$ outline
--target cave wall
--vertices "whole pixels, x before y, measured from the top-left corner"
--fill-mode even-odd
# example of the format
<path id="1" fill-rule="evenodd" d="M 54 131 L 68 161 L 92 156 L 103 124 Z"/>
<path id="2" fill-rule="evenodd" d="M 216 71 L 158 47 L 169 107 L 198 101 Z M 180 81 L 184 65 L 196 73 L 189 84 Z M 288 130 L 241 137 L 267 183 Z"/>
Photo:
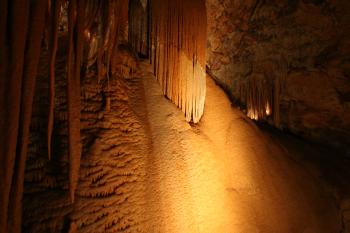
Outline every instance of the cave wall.
<path id="1" fill-rule="evenodd" d="M 208 27 L 207 66 L 210 72 L 248 115 L 252 118 L 269 122 L 279 128 L 288 130 L 294 133 L 313 140 L 344 147 L 350 142 L 350 44 L 349 36 L 350 30 L 350 2 L 345 0 L 251 0 L 247 1 L 239 0 L 207 0 Z M 270 109 L 259 105 L 262 99 L 270 100 Z M 258 112 L 267 112 L 257 116 L 254 110 Z M 266 113 L 272 111 L 271 115 Z"/>
<path id="2" fill-rule="evenodd" d="M 119 42 L 126 39 L 125 35 L 128 7 L 128 0 L 92 1 L 83 0 L 59 1 L 39 0 L 41 1 L 1 1 L 0 5 L 4 12 L 0 19 L 0 54 L 4 61 L 0 65 L 0 103 L 2 111 L 0 111 L 0 217 L 0 232 L 21 232 L 22 220 L 22 209 L 26 212 L 28 205 L 23 205 L 23 193 L 30 194 L 44 193 L 43 191 L 51 191 L 66 198 L 61 202 L 55 202 L 60 206 L 69 206 L 74 202 L 80 171 L 81 148 L 85 138 L 81 137 L 82 122 L 81 107 L 81 79 L 93 64 L 96 69 L 96 81 L 107 83 L 107 94 L 110 90 L 109 85 L 110 78 L 116 71 L 115 63 Z M 37 199 L 39 204 L 39 216 L 43 206 L 51 206 L 44 201 L 47 196 L 43 194 L 45 198 Z M 112 97 L 106 94 L 105 99 L 107 112 Z M 34 215 L 33 211 L 27 211 L 28 215 L 24 217 L 25 222 Z M 47 216 L 41 214 L 40 222 L 47 220 Z M 38 182 L 37 187 L 30 182 Z M 59 215 L 63 213 L 58 211 L 53 213 Z M 29 205 L 36 201 L 30 200 Z"/>
<path id="3" fill-rule="evenodd" d="M 23 217 L 22 232 L 75 232 L 119 232 L 126 228 L 136 232 L 140 214 L 129 210 L 140 210 L 140 192 L 134 192 L 140 189 L 143 177 L 142 170 L 138 164 L 142 164 L 140 156 L 148 145 L 142 123 L 131 107 L 129 96 L 138 91 L 130 88 L 127 81 L 132 82 L 132 74 L 136 67 L 136 62 L 126 45 L 120 45 L 113 61 L 113 71 L 109 81 L 103 76 L 101 80 L 97 80 L 97 70 L 96 63 L 83 73 L 81 85 L 81 119 L 81 134 L 82 154 L 79 175 L 79 180 L 75 194 L 75 203 L 71 202 L 69 194 L 69 164 L 67 138 L 67 112 L 65 68 L 66 59 L 65 54 L 66 46 L 63 38 L 59 38 L 59 47 L 56 61 L 55 114 L 53 133 L 53 151 L 51 159 L 48 158 L 46 140 L 47 129 L 48 83 L 44 81 L 48 79 L 47 52 L 43 51 L 41 56 L 35 95 L 28 156 L 26 163 L 23 202 Z M 107 96 L 111 99 L 108 105 Z M 128 139 L 132 134 L 133 140 Z"/>

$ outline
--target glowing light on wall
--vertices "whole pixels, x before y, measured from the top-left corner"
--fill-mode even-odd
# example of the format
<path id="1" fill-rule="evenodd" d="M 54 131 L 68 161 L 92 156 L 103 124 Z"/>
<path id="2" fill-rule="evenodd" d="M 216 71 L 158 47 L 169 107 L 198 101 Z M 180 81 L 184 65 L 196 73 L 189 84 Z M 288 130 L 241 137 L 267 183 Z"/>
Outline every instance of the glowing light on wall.
<path id="1" fill-rule="evenodd" d="M 266 108 L 265 106 L 266 110 L 265 111 L 267 116 L 270 116 L 271 114 L 271 110 L 269 102 L 266 102 Z"/>
<path id="2" fill-rule="evenodd" d="M 279 127 L 280 122 L 279 118 L 280 92 L 280 82 L 278 78 L 272 82 L 265 76 L 259 76 L 251 78 L 245 82 L 240 83 L 240 101 L 246 104 L 247 112 L 247 116 L 251 119 L 258 121 L 259 120 L 266 120 L 269 116 L 271 120 L 272 119 L 276 127 Z"/>

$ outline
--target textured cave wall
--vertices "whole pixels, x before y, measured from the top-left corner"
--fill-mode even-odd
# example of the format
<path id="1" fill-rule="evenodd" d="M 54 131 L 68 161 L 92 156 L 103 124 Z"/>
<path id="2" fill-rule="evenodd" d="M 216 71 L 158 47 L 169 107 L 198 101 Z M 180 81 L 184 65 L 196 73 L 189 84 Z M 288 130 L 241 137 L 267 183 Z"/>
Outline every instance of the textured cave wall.
<path id="1" fill-rule="evenodd" d="M 23 159 L 22 174 L 17 176 L 24 178 L 24 188 L 15 194 L 20 196 L 20 205 L 23 200 L 23 224 L 17 223 L 15 232 L 23 231 L 28 232 L 55 232 L 68 231 L 73 217 L 72 211 L 81 208 L 79 205 L 83 191 L 92 187 L 82 187 L 78 181 L 82 172 L 89 173 L 90 167 L 81 167 L 81 154 L 86 154 L 102 125 L 107 123 L 103 121 L 105 113 L 109 113 L 115 104 L 112 92 L 119 93 L 122 88 L 120 83 L 116 83 L 116 76 L 123 77 L 129 75 L 130 56 L 124 52 L 124 56 L 117 55 L 121 50 L 118 45 L 126 40 L 127 14 L 127 0 L 95 1 L 71 1 L 56 1 L 47 9 L 49 15 L 45 26 L 43 40 L 38 39 L 37 53 L 41 51 L 38 68 L 37 84 L 33 90 L 33 114 L 29 114 L 28 127 L 29 140 L 28 147 L 28 159 Z M 20 219 L 21 212 L 19 207 L 17 214 L 13 215 L 13 219 Z M 26 63 L 25 67 L 33 68 L 34 64 Z M 45 8 L 41 7 L 40 11 L 45 15 Z M 112 229 L 116 225 L 108 223 Z M 86 162 L 85 155 L 82 162 Z"/>
<path id="2" fill-rule="evenodd" d="M 67 138 L 67 120 L 66 81 L 64 73 L 66 59 L 65 54 L 66 46 L 60 38 L 56 62 L 55 109 L 55 115 L 53 135 L 53 154 L 49 161 L 47 154 L 46 135 L 48 82 L 45 82 L 48 72 L 46 51 L 42 53 L 34 102 L 28 158 L 26 163 L 25 182 L 23 204 L 24 208 L 22 232 L 121 232 L 126 229 L 135 232 L 139 231 L 138 226 L 142 213 L 140 192 L 134 191 L 140 189 L 143 181 L 142 161 L 140 157 L 148 144 L 144 131 L 143 124 L 130 106 L 130 93 L 137 94 L 138 90 L 131 89 L 127 83 L 131 78 L 132 70 L 135 70 L 135 61 L 125 46 L 119 46 L 118 52 L 113 61 L 113 71 L 109 81 L 109 87 L 105 76 L 98 82 L 97 77 L 97 68 L 95 64 L 87 70 L 82 77 L 81 90 L 81 133 L 82 153 L 79 177 L 76 193 L 75 202 L 71 203 L 69 195 L 69 164 Z M 110 95 L 110 105 L 107 110 L 107 95 Z"/>
<path id="3" fill-rule="evenodd" d="M 207 66 L 211 73 L 227 90 L 233 98 L 251 118 L 267 121 L 271 124 L 307 138 L 337 146 L 346 146 L 350 141 L 350 42 L 349 38 L 350 28 L 350 2 L 346 0 L 251 0 L 247 1 L 237 0 L 207 0 L 208 24 L 208 51 Z"/>
<path id="4" fill-rule="evenodd" d="M 126 45 L 121 45 L 126 39 L 123 27 L 119 34 L 118 45 L 111 58 L 109 79 L 106 74 L 107 64 L 103 62 L 99 68 L 97 64 L 97 54 L 85 60 L 81 74 L 80 103 L 80 125 L 82 153 L 78 174 L 79 180 L 76 187 L 74 204 L 70 201 L 69 188 L 69 172 L 70 164 L 68 150 L 67 97 L 66 89 L 67 85 L 66 71 L 67 53 L 68 49 L 65 18 L 63 17 L 60 27 L 55 63 L 54 90 L 55 94 L 52 139 L 52 155 L 48 158 L 47 143 L 47 129 L 49 102 L 49 51 L 44 47 L 41 53 L 35 91 L 30 131 L 30 135 L 24 180 L 23 213 L 22 232 L 120 232 L 127 228 L 136 231 L 141 214 L 132 212 L 140 211 L 140 192 L 131 192 L 140 189 L 143 177 L 142 171 L 137 164 L 143 164 L 139 157 L 141 151 L 146 151 L 147 139 L 141 136 L 145 134 L 139 120 L 130 107 L 129 95 L 139 90 L 130 90 L 126 83 L 135 69 L 137 63 Z M 85 42 L 86 55 L 91 54 L 94 46 Z M 103 71 L 98 79 L 99 69 Z M 129 140 L 127 136 L 131 136 L 135 140 Z M 93 38 L 90 43 L 95 43 Z"/>

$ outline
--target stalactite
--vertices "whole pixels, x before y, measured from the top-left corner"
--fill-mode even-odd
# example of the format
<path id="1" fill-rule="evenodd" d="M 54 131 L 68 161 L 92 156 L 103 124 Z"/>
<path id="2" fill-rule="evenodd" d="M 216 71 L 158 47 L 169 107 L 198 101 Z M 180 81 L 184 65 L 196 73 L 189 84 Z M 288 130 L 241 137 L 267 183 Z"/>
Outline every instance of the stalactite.
<path id="1" fill-rule="evenodd" d="M 83 50 L 84 14 L 85 16 L 85 0 L 71 0 L 69 4 L 69 24 L 68 28 L 69 38 L 69 42 L 67 58 L 67 79 L 68 121 L 68 143 L 69 165 L 69 171 L 70 197 L 72 202 L 74 202 L 75 191 L 78 181 L 80 162 L 81 153 L 80 130 L 80 73 Z"/>
<path id="2" fill-rule="evenodd" d="M 74 157 L 80 157 L 80 141 L 77 142 L 77 138 L 78 138 L 80 134 L 77 130 L 76 126 L 80 124 L 75 121 L 80 120 L 76 118 L 80 114 L 76 112 L 81 110 L 76 108 L 77 103 L 76 96 L 76 90 L 74 86 L 76 81 L 74 75 L 75 74 L 74 69 L 74 30 L 75 22 L 76 0 L 72 0 L 69 2 L 68 13 L 68 43 L 67 66 L 67 99 L 68 129 L 68 143 L 69 165 L 69 190 L 71 201 L 74 202 L 74 194 L 76 183 L 74 175 L 77 172 L 73 171 L 77 164 L 71 164 L 75 162 Z"/>
<path id="3" fill-rule="evenodd" d="M 9 153 L 7 146 L 9 146 L 4 143 L 0 145 L 0 190 L 2 190 L 0 197 L 0 232 L 5 232 L 7 225 L 7 210 L 10 186 L 11 182 L 11 174 L 7 167 L 10 166 L 10 156 L 13 156 L 13 154 Z M 0 133 L 0 141 L 4 142 L 7 137 L 9 132 L 6 128 L 8 126 L 6 121 L 6 117 L 9 117 L 10 114 L 5 111 L 6 110 L 7 102 L 5 97 L 8 93 L 7 92 L 6 86 L 8 79 L 2 78 L 7 76 L 8 59 L 3 59 L 0 63 L 0 106 L 2 110 L 0 113 L 0 129 L 2 133 Z M 0 57 L 4 58 L 8 58 L 9 52 L 7 46 L 7 33 L 8 1 L 0 1 L 0 8 L 3 9 L 0 15 Z M 8 141 L 11 142 L 11 139 Z"/>
<path id="4" fill-rule="evenodd" d="M 90 29 L 97 17 L 102 5 L 103 1 L 101 1 L 98 3 L 97 4 L 95 0 L 87 0 L 86 5 L 86 11 L 85 29 Z"/>
<path id="5" fill-rule="evenodd" d="M 8 59 L 5 63 L 0 65 L 2 84 L 0 108 L 0 129 L 1 133 L 0 138 L 0 162 L 1 166 L 0 173 L 0 187 L 1 191 L 0 208 L 0 232 L 6 232 L 8 224 L 8 215 L 10 190 L 13 179 L 16 150 L 19 122 L 21 99 L 21 91 L 25 48 L 29 8 L 29 2 L 24 2 L 19 0 L 15 0 L 2 3 L 4 12 L 6 18 L 1 25 L 1 30 L 3 39 L 0 50 L 5 53 L 1 63 Z M 17 28 L 21 28 L 21 30 L 14 30 Z"/>
<path id="6" fill-rule="evenodd" d="M 121 32 L 125 31 L 125 28 L 127 24 L 128 16 L 128 0 L 116 0 L 112 1 L 108 1 L 106 5 L 104 5 L 100 16 L 101 25 L 100 32 L 98 38 L 98 43 L 100 46 L 97 52 L 97 60 L 98 80 L 99 83 L 104 76 L 107 80 L 106 103 L 106 109 L 107 113 L 110 110 L 111 102 L 109 90 L 109 81 L 113 68 L 110 64 L 114 64 L 114 55 L 117 51 L 119 41 Z"/>
<path id="7" fill-rule="evenodd" d="M 50 28 L 51 33 L 50 38 L 50 49 L 49 47 L 50 55 L 50 63 L 49 68 L 50 72 L 49 87 L 49 104 L 48 125 L 48 133 L 47 137 L 48 153 L 48 158 L 51 159 L 51 143 L 53 127 L 54 117 L 54 111 L 55 89 L 55 65 L 56 57 L 58 42 L 58 29 L 60 18 L 61 4 L 61 0 L 57 0 L 52 2 L 52 10 L 51 10 L 53 13 L 51 21 L 52 21 Z"/>
<path id="8" fill-rule="evenodd" d="M 274 120 L 274 125 L 279 128 L 280 126 L 280 92 L 281 86 L 280 81 L 280 77 L 276 77 L 275 79 L 274 86 L 274 102 L 273 100 L 274 108 L 274 112 L 273 110 L 274 116 L 273 114 Z"/>
<path id="9" fill-rule="evenodd" d="M 14 179 L 11 192 L 11 201 L 12 205 L 10 209 L 11 216 L 10 217 L 11 222 L 10 224 L 11 228 L 10 232 L 21 232 L 22 201 L 23 192 L 25 165 L 27 156 L 27 152 L 29 140 L 29 133 L 34 95 L 37 71 L 40 55 L 41 43 L 44 29 L 45 17 L 45 12 L 41 9 L 45 9 L 47 4 L 47 0 L 38 0 L 32 4 L 27 39 L 27 46 L 25 57 L 25 64 L 23 76 L 21 108 L 20 123 L 18 141 L 18 148 L 16 160 Z"/>
<path id="10" fill-rule="evenodd" d="M 280 121 L 279 116 L 280 112 L 279 108 L 280 104 L 280 82 L 278 77 L 269 78 L 264 76 L 265 77 L 251 77 L 245 82 L 240 82 L 240 102 L 246 104 L 247 112 L 247 116 L 252 119 L 257 120 L 264 120 L 271 119 L 276 127 L 279 127 Z"/>
<path id="11" fill-rule="evenodd" d="M 104 77 L 109 78 L 113 53 L 115 52 L 116 45 L 118 42 L 118 33 L 121 27 L 125 25 L 124 21 L 127 17 L 127 6 L 127 0 L 118 0 L 102 1 L 104 4 L 100 2 L 93 2 L 98 9 L 98 13 L 92 10 L 91 2 L 86 3 L 86 0 L 71 0 L 69 3 L 69 27 L 68 25 L 69 42 L 67 58 L 67 82 L 68 114 L 68 131 L 70 171 L 70 196 L 72 201 L 74 201 L 74 195 L 78 179 L 81 149 L 80 140 L 80 73 L 83 53 L 84 31 L 89 29 L 94 23 L 88 20 L 84 20 L 86 15 L 95 15 L 98 19 L 99 26 L 97 34 L 98 39 L 97 60 L 97 69 L 98 83 Z M 90 9 L 90 13 L 86 8 Z"/>
<path id="12" fill-rule="evenodd" d="M 98 45 L 98 48 L 96 52 L 97 75 L 98 83 L 102 80 L 104 76 L 108 75 L 111 68 L 110 65 L 112 62 L 113 56 L 112 56 L 119 41 L 120 30 L 126 31 L 125 30 L 127 24 L 128 6 L 128 0 L 110 0 L 108 1 L 101 1 L 104 3 L 100 5 L 99 13 L 97 15 L 99 25 L 97 30 L 96 41 Z M 92 53 L 90 56 L 92 57 Z"/>
<path id="13" fill-rule="evenodd" d="M 130 8 L 129 11 L 129 44 L 142 56 L 148 56 L 148 42 L 149 34 L 147 29 L 148 17 L 148 7 L 145 8 L 139 0 L 131 0 L 129 3 Z"/>
<path id="14" fill-rule="evenodd" d="M 187 121 L 198 122 L 203 114 L 206 88 L 205 74 L 206 50 L 206 15 L 205 2 L 202 0 L 186 1 L 182 0 L 171 1 L 154 0 L 150 2 L 151 6 L 150 11 L 152 13 L 150 29 L 151 29 L 151 55 L 150 59 L 154 67 L 154 72 L 163 90 L 163 93 L 182 109 L 185 114 Z"/>
<path id="15" fill-rule="evenodd" d="M 106 112 L 110 112 L 111 110 L 111 105 L 110 86 L 110 66 L 111 58 L 113 50 L 113 45 L 112 40 L 114 43 L 116 36 L 117 38 L 117 30 L 118 18 L 116 17 L 117 13 L 116 11 L 115 13 L 116 7 L 116 2 L 111 2 L 109 7 L 108 8 L 108 23 L 107 36 L 108 34 L 106 45 L 106 64 L 107 70 L 106 75 L 107 79 L 107 83 L 106 104 Z"/>
<path id="16" fill-rule="evenodd" d="M 54 96 L 55 82 L 55 64 L 58 40 L 58 30 L 60 19 L 61 4 L 68 5 L 68 42 L 67 65 L 67 117 L 61 117 L 68 121 L 68 139 L 70 194 L 71 200 L 74 201 L 74 193 L 78 179 L 81 149 L 80 142 L 80 77 L 84 46 L 84 30 L 89 30 L 97 24 L 103 24 L 103 31 L 101 46 L 97 50 L 101 52 L 104 64 L 108 67 L 107 74 L 115 50 L 121 25 L 126 26 L 125 20 L 127 16 L 127 0 L 119 0 L 101 1 L 85 0 L 55 1 L 43 0 L 33 1 L 5 0 L 0 2 L 1 13 L 0 18 L 0 54 L 3 60 L 0 64 L 0 112 L 0 160 L 0 209 L 0 232 L 21 232 L 21 218 L 23 186 L 29 136 L 36 76 L 42 44 L 42 37 L 46 38 L 43 50 L 48 44 L 49 64 L 49 87 L 50 88 L 47 141 L 49 158 L 51 155 L 51 140 L 55 100 Z M 50 30 L 44 31 L 45 17 L 50 17 L 48 21 Z M 54 187 L 54 181 L 49 179 L 46 182 L 49 187 Z M 33 127 L 44 127 L 34 122 Z M 85 22 L 85 16 L 90 17 Z M 41 179 L 42 173 L 37 177 Z M 96 21 L 97 17 L 101 21 Z"/>
<path id="17" fill-rule="evenodd" d="M 36 2 L 10 1 L 1 1 L 1 9 L 5 10 L 1 13 L 0 26 L 1 35 L 0 46 L 1 56 L 4 61 L 0 64 L 1 86 L 1 100 L 0 104 L 2 109 L 0 119 L 1 138 L 0 152 L 1 175 L 0 182 L 1 195 L 0 200 L 1 211 L 0 218 L 0 232 L 21 232 L 21 218 L 24 171 L 29 137 L 29 126 L 31 118 L 32 106 L 37 68 L 39 57 L 44 24 L 45 11 L 41 10 L 46 8 L 47 0 L 34 1 Z M 5 11 L 10 8 L 9 12 Z"/>
<path id="18" fill-rule="evenodd" d="M 267 115 L 266 112 L 266 106 L 268 105 L 269 99 L 272 93 L 270 88 L 268 84 L 267 86 L 266 80 L 261 78 L 262 77 L 252 77 L 252 78 L 248 80 L 248 84 L 246 90 L 247 98 L 247 116 L 255 120 L 265 119 Z"/>

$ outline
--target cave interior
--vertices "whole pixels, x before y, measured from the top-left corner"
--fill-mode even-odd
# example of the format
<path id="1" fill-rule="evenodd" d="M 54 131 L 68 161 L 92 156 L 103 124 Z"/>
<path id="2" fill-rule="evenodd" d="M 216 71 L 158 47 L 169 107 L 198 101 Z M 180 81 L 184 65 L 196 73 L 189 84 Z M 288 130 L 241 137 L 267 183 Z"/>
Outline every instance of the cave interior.
<path id="1" fill-rule="evenodd" d="M 350 2 L 346 0 L 56 0 L 0 0 L 0 35 L 0 233 L 39 232 L 163 232 L 302 233 L 350 233 Z"/>

